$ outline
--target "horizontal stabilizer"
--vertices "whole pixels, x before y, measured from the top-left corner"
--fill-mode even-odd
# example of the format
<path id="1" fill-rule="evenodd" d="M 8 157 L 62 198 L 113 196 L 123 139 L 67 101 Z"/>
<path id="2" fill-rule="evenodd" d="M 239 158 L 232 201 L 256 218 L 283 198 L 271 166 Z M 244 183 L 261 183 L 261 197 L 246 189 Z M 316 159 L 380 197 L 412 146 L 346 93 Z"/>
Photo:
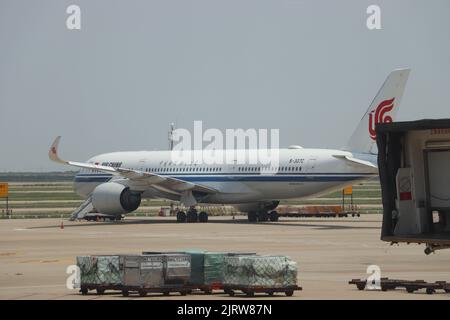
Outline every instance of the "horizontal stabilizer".
<path id="1" fill-rule="evenodd" d="M 352 157 L 344 155 L 333 155 L 333 157 L 347 161 L 349 164 L 353 165 L 366 166 L 377 170 L 378 168 L 377 166 L 372 163 L 368 161 L 359 159 Z"/>

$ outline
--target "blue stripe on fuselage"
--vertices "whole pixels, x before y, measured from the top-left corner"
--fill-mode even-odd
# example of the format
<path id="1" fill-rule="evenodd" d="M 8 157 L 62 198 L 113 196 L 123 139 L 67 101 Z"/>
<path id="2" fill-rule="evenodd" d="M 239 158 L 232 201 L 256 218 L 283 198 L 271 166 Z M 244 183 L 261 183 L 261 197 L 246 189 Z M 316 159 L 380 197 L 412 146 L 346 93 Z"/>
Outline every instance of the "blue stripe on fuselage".
<path id="1" fill-rule="evenodd" d="M 212 175 L 206 174 L 202 175 L 194 174 L 185 174 L 179 175 L 159 174 L 162 176 L 169 176 L 181 180 L 191 182 L 261 182 L 313 182 L 323 182 L 348 181 L 375 176 L 377 174 L 351 174 L 333 173 L 301 174 L 295 175 L 283 173 L 279 173 L 274 175 L 259 175 L 237 174 L 230 174 Z M 109 181 L 113 176 L 109 174 L 80 174 L 75 176 L 75 182 L 104 182 Z"/>

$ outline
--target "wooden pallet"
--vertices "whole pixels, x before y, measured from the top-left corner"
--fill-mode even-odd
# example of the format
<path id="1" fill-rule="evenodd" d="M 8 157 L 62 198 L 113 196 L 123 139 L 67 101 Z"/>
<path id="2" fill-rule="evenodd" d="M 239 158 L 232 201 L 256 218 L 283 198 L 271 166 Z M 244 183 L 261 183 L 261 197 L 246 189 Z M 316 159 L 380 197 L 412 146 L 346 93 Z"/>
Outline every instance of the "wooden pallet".
<path id="1" fill-rule="evenodd" d="M 450 291 L 450 283 L 443 281 L 437 281 L 433 283 L 427 282 L 423 280 L 402 280 L 385 278 L 381 278 L 380 281 L 381 290 L 384 291 L 390 290 L 394 290 L 398 288 L 404 288 L 409 293 L 411 293 L 421 289 L 426 289 L 426 294 L 434 294 L 438 290 L 442 290 L 448 294 Z M 365 279 L 353 279 L 348 283 L 355 285 L 360 290 L 364 290 L 366 286 L 367 280 Z"/>
<path id="2" fill-rule="evenodd" d="M 282 217 L 290 217 L 307 218 L 311 217 L 318 218 L 331 218 L 348 217 L 350 213 L 341 213 L 337 214 L 333 213 L 285 213 L 279 216 Z M 354 213 L 352 217 L 356 216 Z M 359 214 L 356 215 L 359 216 Z"/>

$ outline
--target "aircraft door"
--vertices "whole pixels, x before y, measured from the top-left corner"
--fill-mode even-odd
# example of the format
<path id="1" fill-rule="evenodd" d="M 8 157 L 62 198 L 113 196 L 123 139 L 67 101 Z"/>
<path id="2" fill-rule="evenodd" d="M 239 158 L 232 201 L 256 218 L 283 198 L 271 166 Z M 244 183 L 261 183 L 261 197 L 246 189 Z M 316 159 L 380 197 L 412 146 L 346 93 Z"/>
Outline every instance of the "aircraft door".
<path id="1" fill-rule="evenodd" d="M 314 178 L 312 174 L 315 172 L 316 162 L 317 160 L 314 158 L 309 158 L 306 162 L 306 178 L 309 180 L 313 180 Z"/>
<path id="2" fill-rule="evenodd" d="M 315 172 L 315 169 L 317 160 L 314 158 L 310 158 L 307 160 L 306 167 L 306 171 L 307 173 L 311 173 Z"/>

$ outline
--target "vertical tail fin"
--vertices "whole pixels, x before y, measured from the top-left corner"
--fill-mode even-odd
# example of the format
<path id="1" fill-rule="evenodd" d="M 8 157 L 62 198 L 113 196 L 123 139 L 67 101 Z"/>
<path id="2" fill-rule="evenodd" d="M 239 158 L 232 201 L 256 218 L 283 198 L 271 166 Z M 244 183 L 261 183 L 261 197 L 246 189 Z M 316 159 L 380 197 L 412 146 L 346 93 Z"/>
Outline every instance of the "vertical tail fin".
<path id="1" fill-rule="evenodd" d="M 399 108 L 405 87 L 410 71 L 410 69 L 398 69 L 391 72 L 380 89 L 361 120 L 358 126 L 353 133 L 345 149 L 346 150 L 358 153 L 374 153 L 372 150 L 374 147 L 376 135 L 375 134 L 375 124 L 382 123 L 392 122 Z"/>

